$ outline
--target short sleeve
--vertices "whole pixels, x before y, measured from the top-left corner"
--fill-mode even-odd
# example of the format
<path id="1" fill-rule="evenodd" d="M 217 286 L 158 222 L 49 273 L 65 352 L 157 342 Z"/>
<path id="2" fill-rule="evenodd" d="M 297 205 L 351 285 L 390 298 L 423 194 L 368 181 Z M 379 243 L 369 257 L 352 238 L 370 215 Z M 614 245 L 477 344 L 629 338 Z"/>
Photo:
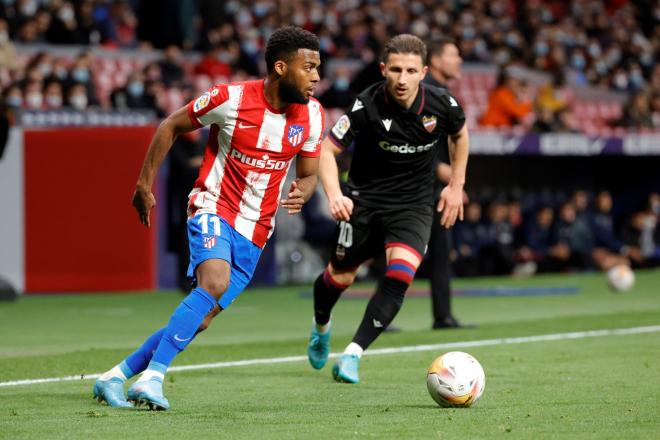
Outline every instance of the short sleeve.
<path id="1" fill-rule="evenodd" d="M 465 115 L 463 109 L 456 99 L 452 95 L 447 94 L 441 98 L 446 101 L 446 115 L 447 113 L 446 122 L 446 130 L 447 134 L 452 135 L 457 133 L 461 130 L 465 123 Z"/>
<path id="2" fill-rule="evenodd" d="M 320 154 L 320 147 L 325 127 L 325 113 L 323 108 L 319 102 L 315 100 L 310 100 L 308 104 L 309 118 L 309 135 L 302 148 L 299 153 L 300 155 L 310 157 L 318 157 Z"/>
<path id="3" fill-rule="evenodd" d="M 229 96 L 227 85 L 216 85 L 194 100 L 190 101 L 187 106 L 189 116 L 193 124 L 198 128 L 212 124 L 221 122 L 225 117 L 227 106 L 222 105 L 228 102 Z"/>
<path id="4" fill-rule="evenodd" d="M 329 135 L 330 140 L 339 147 L 344 149 L 350 146 L 351 144 L 359 134 L 366 120 L 365 109 L 362 101 L 358 98 L 353 104 L 350 111 L 348 111 L 337 120 L 331 129 Z"/>

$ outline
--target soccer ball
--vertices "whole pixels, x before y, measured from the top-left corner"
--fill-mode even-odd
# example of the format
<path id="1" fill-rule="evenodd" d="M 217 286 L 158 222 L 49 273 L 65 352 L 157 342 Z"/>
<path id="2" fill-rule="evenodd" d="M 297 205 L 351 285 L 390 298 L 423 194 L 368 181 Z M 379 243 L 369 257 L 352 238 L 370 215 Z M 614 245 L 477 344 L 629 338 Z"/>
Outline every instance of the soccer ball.
<path id="1" fill-rule="evenodd" d="M 482 395 L 485 385 L 485 374 L 481 365 L 473 356 L 463 352 L 448 352 L 435 359 L 429 368 L 427 375 L 427 388 L 432 398 L 442 407 L 468 407 L 474 404 Z"/>
<path id="2" fill-rule="evenodd" d="M 620 264 L 611 268 L 607 273 L 607 278 L 609 286 L 613 291 L 622 292 L 628 291 L 634 286 L 635 280 L 635 276 L 630 267 L 624 264 Z"/>

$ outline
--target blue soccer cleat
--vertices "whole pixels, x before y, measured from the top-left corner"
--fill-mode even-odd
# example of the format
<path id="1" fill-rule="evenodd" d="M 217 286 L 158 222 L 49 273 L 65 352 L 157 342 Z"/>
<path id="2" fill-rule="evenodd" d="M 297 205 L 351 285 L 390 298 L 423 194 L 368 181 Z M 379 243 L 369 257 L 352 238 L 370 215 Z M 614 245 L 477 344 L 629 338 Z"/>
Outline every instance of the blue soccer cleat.
<path id="1" fill-rule="evenodd" d="M 333 365 L 332 372 L 333 378 L 338 382 L 351 383 L 355 384 L 359 383 L 358 368 L 359 370 L 359 358 L 357 355 L 349 354 L 343 354 L 337 362 Z"/>
<path id="2" fill-rule="evenodd" d="M 309 362 L 314 369 L 322 369 L 327 362 L 330 350 L 329 344 L 330 334 L 330 329 L 325 333 L 319 333 L 314 324 L 313 324 L 310 336 L 310 340 L 308 346 L 308 358 Z"/>
<path id="3" fill-rule="evenodd" d="M 106 402 L 111 407 L 128 408 L 132 408 L 133 404 L 127 401 L 126 397 L 124 395 L 124 381 L 115 377 L 108 380 L 97 379 L 93 388 L 93 397 L 100 402 Z"/>
<path id="4" fill-rule="evenodd" d="M 134 402 L 136 406 L 147 405 L 152 410 L 168 410 L 170 407 L 168 400 L 164 397 L 162 387 L 163 384 L 161 379 L 156 378 L 152 378 L 147 380 L 135 382 L 128 390 L 128 400 Z"/>

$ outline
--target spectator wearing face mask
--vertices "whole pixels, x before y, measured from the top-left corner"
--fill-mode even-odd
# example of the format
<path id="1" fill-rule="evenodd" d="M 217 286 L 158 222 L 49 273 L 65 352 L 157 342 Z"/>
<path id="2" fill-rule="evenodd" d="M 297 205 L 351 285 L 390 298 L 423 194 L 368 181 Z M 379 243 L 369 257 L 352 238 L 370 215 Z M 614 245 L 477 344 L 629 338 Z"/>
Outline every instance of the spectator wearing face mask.
<path id="1" fill-rule="evenodd" d="M 82 85 L 85 89 L 87 101 L 90 105 L 99 105 L 96 96 L 96 88 L 93 79 L 92 70 L 92 66 L 94 62 L 94 58 L 91 52 L 84 52 L 75 61 L 70 71 L 69 78 L 70 88 L 73 85 Z"/>
<path id="2" fill-rule="evenodd" d="M 79 111 L 83 111 L 87 109 L 89 105 L 86 92 L 85 86 L 84 84 L 76 83 L 70 87 L 68 92 L 67 99 L 68 106 L 75 110 Z"/>
<path id="3" fill-rule="evenodd" d="M 42 89 L 42 82 L 34 80 L 29 80 L 26 84 L 24 88 L 24 108 L 32 110 L 42 109 L 44 105 Z"/>
<path id="4" fill-rule="evenodd" d="M 143 109 L 150 108 L 152 102 L 145 97 L 145 86 L 142 74 L 136 71 L 129 76 L 124 87 L 118 89 L 112 92 L 111 97 L 111 101 L 113 108 L 124 110 L 129 109 Z"/>
<path id="5" fill-rule="evenodd" d="M 353 93 L 349 90 L 350 84 L 350 71 L 344 66 L 336 68 L 334 74 L 334 80 L 332 84 L 323 94 L 319 96 L 319 100 L 324 107 L 329 108 L 339 108 L 343 109 L 347 108 L 352 104 L 354 97 Z"/>
<path id="6" fill-rule="evenodd" d="M 60 83 L 55 81 L 51 81 L 45 86 L 44 91 L 44 95 L 45 107 L 50 110 L 54 110 L 59 109 L 63 107 L 63 94 L 62 87 Z"/>
<path id="7" fill-rule="evenodd" d="M 229 77 L 233 74 L 232 69 L 228 56 L 230 55 L 227 51 L 225 45 L 215 45 L 205 52 L 203 57 L 199 63 L 194 67 L 195 74 L 202 75 L 206 75 L 211 78 L 222 77 Z"/>
<path id="8" fill-rule="evenodd" d="M 3 95 L 3 100 L 4 104 L 12 110 L 16 110 L 20 109 L 23 105 L 23 94 L 20 86 L 16 84 L 12 84 L 4 90 Z"/>

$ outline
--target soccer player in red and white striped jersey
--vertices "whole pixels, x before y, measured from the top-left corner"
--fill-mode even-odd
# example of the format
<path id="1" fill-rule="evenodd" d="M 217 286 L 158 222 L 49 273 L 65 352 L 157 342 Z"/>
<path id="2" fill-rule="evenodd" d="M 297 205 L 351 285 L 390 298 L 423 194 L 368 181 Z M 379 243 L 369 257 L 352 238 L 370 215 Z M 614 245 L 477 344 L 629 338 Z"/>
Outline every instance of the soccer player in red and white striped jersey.
<path id="1" fill-rule="evenodd" d="M 275 214 L 280 205 L 292 215 L 300 212 L 304 203 L 311 197 L 316 185 L 324 118 L 323 108 L 312 96 L 319 79 L 319 42 L 316 36 L 297 27 L 289 26 L 276 30 L 268 41 L 265 54 L 268 76 L 262 80 L 216 85 L 192 102 L 175 112 L 160 124 L 152 140 L 139 177 L 133 203 L 143 224 L 150 227 L 149 211 L 156 205 L 151 189 L 157 170 L 177 135 L 205 126 L 210 126 L 209 138 L 198 178 L 190 194 L 187 223 L 191 254 L 188 274 L 195 279 L 197 286 L 181 303 L 172 315 L 168 324 L 150 336 L 140 348 L 96 381 L 94 396 L 112 406 L 133 406 L 131 402 L 147 404 L 150 408 L 169 409 L 169 403 L 163 394 L 162 385 L 165 372 L 175 356 L 186 347 L 199 331 L 204 330 L 218 313 L 229 306 L 249 283 L 262 250 L 273 231 Z M 296 178 L 281 201 L 281 196 L 285 178 L 294 157 L 296 161 Z M 141 376 L 130 388 L 126 399 L 123 388 L 126 379 L 141 372 Z"/>

